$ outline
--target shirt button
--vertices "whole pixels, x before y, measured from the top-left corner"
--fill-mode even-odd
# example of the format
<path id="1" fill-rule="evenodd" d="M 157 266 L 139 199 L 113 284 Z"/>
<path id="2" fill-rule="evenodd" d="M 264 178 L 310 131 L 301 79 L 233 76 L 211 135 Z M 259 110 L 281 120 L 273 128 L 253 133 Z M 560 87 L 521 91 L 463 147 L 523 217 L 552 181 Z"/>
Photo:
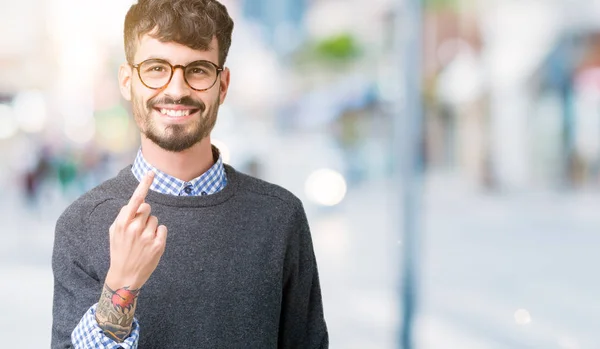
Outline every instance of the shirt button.
<path id="1" fill-rule="evenodd" d="M 193 189 L 192 190 L 192 186 L 187 186 L 184 188 L 184 192 L 187 194 L 191 194 Z"/>
<path id="2" fill-rule="evenodd" d="M 201 192 L 202 197 L 203 196 L 206 196 L 207 194 L 207 193 L 203 191 L 204 192 Z"/>

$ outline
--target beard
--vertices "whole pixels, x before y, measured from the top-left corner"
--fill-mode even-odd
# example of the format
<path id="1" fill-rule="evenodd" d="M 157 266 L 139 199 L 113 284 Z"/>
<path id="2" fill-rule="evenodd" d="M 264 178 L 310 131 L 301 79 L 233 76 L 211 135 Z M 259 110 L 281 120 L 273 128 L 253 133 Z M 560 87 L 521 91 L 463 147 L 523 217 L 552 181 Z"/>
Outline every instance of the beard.
<path id="1" fill-rule="evenodd" d="M 207 107 L 201 100 L 195 100 L 191 97 L 187 96 L 181 99 L 178 103 L 173 99 L 169 97 L 156 97 L 151 99 L 144 103 L 141 97 L 136 96 L 132 90 L 133 104 L 133 115 L 142 133 L 154 143 L 163 149 L 172 152 L 180 152 L 190 148 L 205 138 L 209 136 L 216 123 L 217 116 L 220 103 L 220 95 L 215 102 Z M 158 123 L 152 118 L 152 112 L 160 113 L 153 108 L 159 104 L 176 104 L 197 109 L 198 116 L 186 124 L 171 124 L 162 129 Z"/>

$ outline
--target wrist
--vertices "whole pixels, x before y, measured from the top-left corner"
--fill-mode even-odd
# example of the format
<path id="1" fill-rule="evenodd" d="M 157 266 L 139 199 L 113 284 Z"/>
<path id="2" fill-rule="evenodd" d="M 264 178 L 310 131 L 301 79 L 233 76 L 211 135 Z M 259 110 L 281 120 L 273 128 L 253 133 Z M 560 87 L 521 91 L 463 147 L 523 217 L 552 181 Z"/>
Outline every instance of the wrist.
<path id="1" fill-rule="evenodd" d="M 114 272 L 109 269 L 105 281 L 105 285 L 109 288 L 114 291 L 126 287 L 131 290 L 139 290 L 143 285 L 138 281 L 132 278 L 128 277 L 124 277 Z"/>

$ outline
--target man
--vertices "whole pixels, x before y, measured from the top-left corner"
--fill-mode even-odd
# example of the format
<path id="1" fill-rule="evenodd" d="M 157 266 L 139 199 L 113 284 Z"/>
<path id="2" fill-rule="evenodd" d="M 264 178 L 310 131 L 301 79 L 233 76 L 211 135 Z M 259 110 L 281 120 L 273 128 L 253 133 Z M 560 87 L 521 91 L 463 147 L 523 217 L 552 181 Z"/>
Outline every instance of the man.
<path id="1" fill-rule="evenodd" d="M 215 0 L 141 0 L 130 8 L 125 20 L 125 48 L 127 60 L 119 69 L 120 88 L 124 98 L 132 102 L 134 118 L 141 132 L 141 147 L 134 162 L 115 177 L 80 197 L 62 214 L 57 223 L 52 261 L 55 281 L 53 311 L 52 348 L 239 348 L 328 348 L 328 334 L 323 314 L 318 274 L 309 228 L 301 201 L 284 189 L 243 174 L 224 164 L 218 150 L 211 145 L 210 134 L 216 121 L 219 105 L 226 99 L 231 73 L 224 65 L 231 41 L 233 23 L 225 7 Z"/>

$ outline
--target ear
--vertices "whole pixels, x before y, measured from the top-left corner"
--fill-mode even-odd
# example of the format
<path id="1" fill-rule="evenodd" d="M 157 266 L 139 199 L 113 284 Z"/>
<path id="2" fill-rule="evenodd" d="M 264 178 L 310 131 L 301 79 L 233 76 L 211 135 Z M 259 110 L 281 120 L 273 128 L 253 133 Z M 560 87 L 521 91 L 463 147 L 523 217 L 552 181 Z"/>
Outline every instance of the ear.
<path id="1" fill-rule="evenodd" d="M 120 90 L 122 95 L 126 100 L 131 101 L 131 89 L 133 69 L 129 64 L 125 63 L 120 66 L 118 75 L 119 83 Z"/>
<path id="2" fill-rule="evenodd" d="M 220 77 L 220 104 L 222 105 L 224 102 L 227 95 L 228 89 L 230 82 L 230 72 L 229 68 L 225 67 L 223 71 L 221 72 Z"/>

